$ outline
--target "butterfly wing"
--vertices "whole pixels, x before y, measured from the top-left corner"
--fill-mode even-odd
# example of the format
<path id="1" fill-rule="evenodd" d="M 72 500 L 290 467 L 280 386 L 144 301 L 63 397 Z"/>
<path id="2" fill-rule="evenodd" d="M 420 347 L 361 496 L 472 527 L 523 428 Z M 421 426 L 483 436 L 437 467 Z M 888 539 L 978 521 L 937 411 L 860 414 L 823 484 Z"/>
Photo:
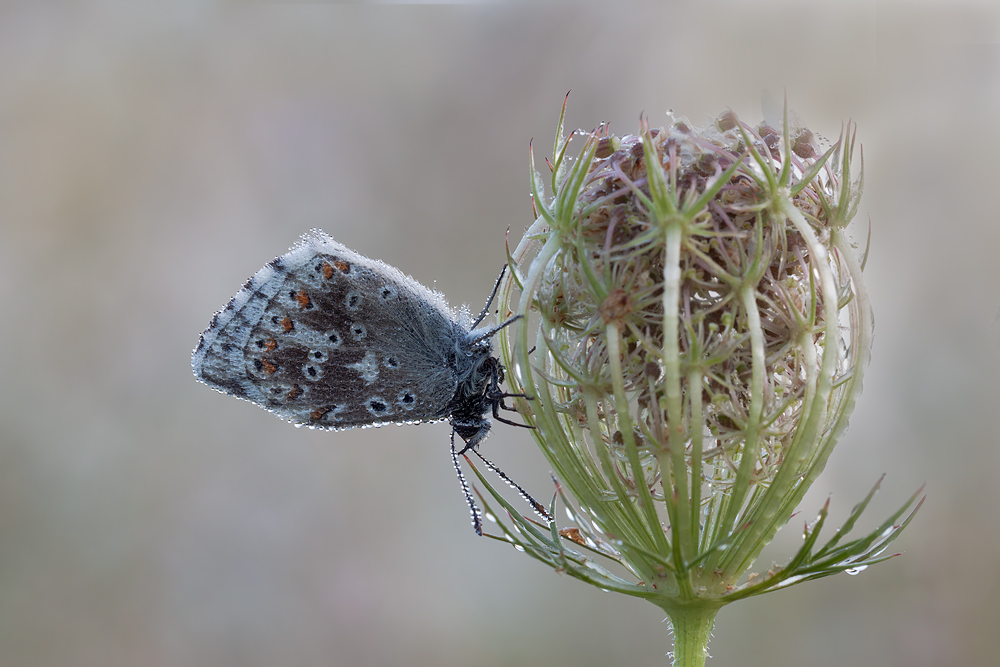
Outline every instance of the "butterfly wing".
<path id="1" fill-rule="evenodd" d="M 431 421 L 447 418 L 457 383 L 453 359 L 464 332 L 442 297 L 387 264 L 357 254 L 316 229 L 285 254 L 263 267 L 213 320 L 193 354 L 192 364 L 196 377 L 217 390 L 250 401 L 293 423 L 336 429 L 390 423 Z"/>

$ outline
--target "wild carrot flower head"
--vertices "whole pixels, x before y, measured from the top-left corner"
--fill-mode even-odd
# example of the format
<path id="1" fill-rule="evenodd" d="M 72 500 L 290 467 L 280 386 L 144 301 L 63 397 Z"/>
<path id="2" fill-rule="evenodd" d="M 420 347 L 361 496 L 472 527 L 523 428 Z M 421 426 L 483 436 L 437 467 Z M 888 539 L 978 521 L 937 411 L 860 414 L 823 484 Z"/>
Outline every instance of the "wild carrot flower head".
<path id="1" fill-rule="evenodd" d="M 500 523 L 505 539 L 555 568 L 604 588 L 647 599 L 667 611 L 676 626 L 685 609 L 715 610 L 731 600 L 871 563 L 896 533 L 891 522 L 846 551 L 833 541 L 817 551 L 815 540 L 823 518 L 806 531 L 807 543 L 787 567 L 741 582 L 744 574 L 777 530 L 786 523 L 846 429 L 868 361 L 873 326 L 859 251 L 846 234 L 861 195 L 861 177 L 852 178 L 855 137 L 850 129 L 825 152 L 809 129 L 791 126 L 748 125 L 728 111 L 704 129 L 676 117 L 657 130 L 644 121 L 638 135 L 613 136 L 606 128 L 563 136 L 563 115 L 546 173 L 551 196 L 545 196 L 542 175 L 531 160 L 536 218 L 510 256 L 512 276 L 501 293 L 501 312 L 525 316 L 501 335 L 501 350 L 512 390 L 529 395 L 518 403 L 552 469 L 569 526 L 543 526 L 519 516 L 504 502 L 513 524 Z M 568 151 L 573 138 L 582 146 L 574 159 Z"/>

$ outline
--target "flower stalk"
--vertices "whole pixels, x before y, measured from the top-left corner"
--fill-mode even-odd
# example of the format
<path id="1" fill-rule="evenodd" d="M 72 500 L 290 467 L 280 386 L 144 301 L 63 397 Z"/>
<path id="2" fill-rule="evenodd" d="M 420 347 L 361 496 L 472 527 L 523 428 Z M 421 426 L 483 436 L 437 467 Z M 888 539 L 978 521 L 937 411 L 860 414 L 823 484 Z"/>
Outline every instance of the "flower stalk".
<path id="1" fill-rule="evenodd" d="M 745 124 L 728 111 L 706 130 L 673 117 L 666 128 L 651 129 L 644 120 L 639 135 L 612 136 L 604 125 L 593 132 L 563 135 L 564 103 L 549 168 L 549 198 L 532 156 L 531 180 L 536 219 L 509 257 L 511 275 L 500 293 L 500 318 L 512 313 L 525 316 L 499 335 L 511 392 L 528 394 L 515 405 L 533 431 L 557 482 L 549 513 L 569 518 L 563 528 L 523 517 L 475 470 L 488 493 L 482 499 L 507 541 L 557 570 L 599 587 L 648 600 L 669 615 L 675 636 L 674 665 L 704 665 L 708 637 L 719 609 L 734 600 L 873 564 L 919 508 L 916 495 L 874 532 L 840 546 L 875 491 L 857 506 L 846 524 L 822 548 L 816 545 L 828 508 L 804 532 L 804 546 L 785 566 L 770 569 L 764 577 L 746 573 L 769 541 L 789 519 L 845 430 L 868 364 L 873 322 L 859 260 L 845 230 L 857 209 L 863 179 L 851 177 L 855 138 L 851 127 L 823 154 L 806 128 L 790 126 L 787 109 L 780 129 Z M 568 153 L 572 138 L 584 139 L 575 159 Z"/>

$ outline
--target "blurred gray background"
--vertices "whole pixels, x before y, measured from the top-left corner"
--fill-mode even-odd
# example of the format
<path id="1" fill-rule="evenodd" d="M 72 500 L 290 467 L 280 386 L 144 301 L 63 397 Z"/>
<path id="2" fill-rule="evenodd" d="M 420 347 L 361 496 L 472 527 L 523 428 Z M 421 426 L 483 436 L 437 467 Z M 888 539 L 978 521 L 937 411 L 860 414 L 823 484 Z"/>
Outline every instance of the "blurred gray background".
<path id="1" fill-rule="evenodd" d="M 297 430 L 249 404 L 214 393 L 194 380 L 188 362 L 200 331 L 249 276 L 312 227 L 321 227 L 351 248 L 393 264 L 460 303 L 480 307 L 504 259 L 505 230 L 515 242 L 531 219 L 527 165 L 529 139 L 547 156 L 563 96 L 571 88 L 567 126 L 633 132 L 643 111 L 656 126 L 669 108 L 699 124 L 730 106 L 750 123 L 761 119 L 761 91 L 787 91 L 792 106 L 816 133 L 832 137 L 852 118 L 864 147 L 867 183 L 858 220 L 873 227 L 867 275 L 877 317 L 874 357 L 850 430 L 794 520 L 755 569 L 785 560 L 800 542 L 801 524 L 833 493 L 833 519 L 840 520 L 883 471 L 890 473 L 863 526 L 871 528 L 925 481 L 929 501 L 894 547 L 906 554 L 854 577 L 842 575 L 734 605 L 721 612 L 710 648 L 714 665 L 996 665 L 1000 567 L 998 417 L 1000 410 L 1000 232 L 996 206 L 1000 156 L 1000 12 L 990 2 L 933 4 L 736 2 L 597 5 L 530 3 L 395 7 L 308 5 L 147 8 L 100 1 L 57 10 L 45 3 L 0 8 L 0 441 L 0 665 L 29 666 L 667 664 L 670 637 L 661 612 L 647 603 L 595 591 L 495 542 L 475 538 L 449 459 L 447 424 L 330 433 Z M 525 431 L 499 426 L 484 451 L 541 498 L 549 495 L 548 469 Z"/>

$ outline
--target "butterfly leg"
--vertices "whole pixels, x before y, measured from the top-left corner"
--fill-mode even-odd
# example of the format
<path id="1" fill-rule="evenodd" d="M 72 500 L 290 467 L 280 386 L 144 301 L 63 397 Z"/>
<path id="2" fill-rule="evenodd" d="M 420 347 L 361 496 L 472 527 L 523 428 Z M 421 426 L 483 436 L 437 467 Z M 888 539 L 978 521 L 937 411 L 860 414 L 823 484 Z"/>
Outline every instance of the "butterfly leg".
<path id="1" fill-rule="evenodd" d="M 524 500 L 529 503 L 537 515 L 547 522 L 551 523 L 553 519 L 541 504 L 536 500 L 524 489 L 493 463 L 487 459 L 476 449 L 472 449 L 473 453 L 478 457 L 496 474 L 508 484 L 511 488 L 515 489 Z"/>
<path id="2" fill-rule="evenodd" d="M 459 479 L 460 483 L 471 513 L 473 526 L 475 531 L 478 536 L 482 536 L 482 524 L 481 513 L 472 496 L 469 485 L 461 469 L 455 446 L 455 432 L 453 429 L 451 437 L 451 454 L 454 467 Z"/>

